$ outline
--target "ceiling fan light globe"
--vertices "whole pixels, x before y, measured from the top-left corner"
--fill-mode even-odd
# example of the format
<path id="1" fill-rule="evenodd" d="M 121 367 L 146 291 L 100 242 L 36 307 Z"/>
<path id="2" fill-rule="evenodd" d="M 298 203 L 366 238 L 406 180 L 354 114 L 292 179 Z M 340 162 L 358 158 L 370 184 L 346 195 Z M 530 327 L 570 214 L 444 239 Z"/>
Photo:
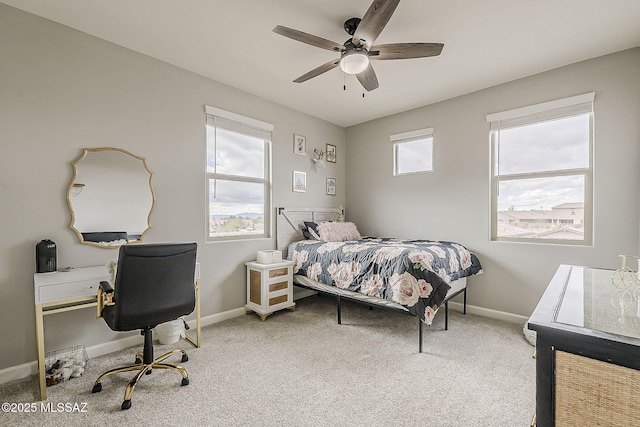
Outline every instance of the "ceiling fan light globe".
<path id="1" fill-rule="evenodd" d="M 340 62 L 340 66 L 343 71 L 348 74 L 358 74 L 366 70 L 369 65 L 369 60 L 368 56 L 365 52 L 358 50 L 353 50 L 347 51 L 342 55 Z"/>

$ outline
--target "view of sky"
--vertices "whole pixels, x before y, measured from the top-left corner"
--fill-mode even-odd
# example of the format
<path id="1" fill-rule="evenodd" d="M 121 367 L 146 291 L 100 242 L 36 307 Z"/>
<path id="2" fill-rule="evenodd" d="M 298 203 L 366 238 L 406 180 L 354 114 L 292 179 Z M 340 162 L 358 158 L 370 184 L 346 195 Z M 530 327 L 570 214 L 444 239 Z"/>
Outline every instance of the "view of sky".
<path id="1" fill-rule="evenodd" d="M 256 178 L 264 178 L 264 140 L 213 127 L 207 126 L 207 142 L 208 146 L 207 171 L 212 172 Z M 264 184 L 260 183 L 219 180 L 210 180 L 209 184 L 211 208 L 211 214 L 218 215 L 233 215 L 241 213 L 264 213 Z"/>
<path id="2" fill-rule="evenodd" d="M 264 184 L 221 180 L 215 180 L 211 179 L 209 184 L 211 207 L 211 214 L 216 215 L 235 215 L 241 213 L 264 213 Z"/>
<path id="3" fill-rule="evenodd" d="M 589 114 L 543 122 L 530 125 L 501 130 L 499 137 L 499 148 L 496 153 L 497 159 L 497 167 L 495 172 L 501 175 L 556 171 L 585 168 L 589 168 Z M 584 174 L 577 175 L 507 180 L 499 181 L 498 210 L 535 210 L 542 209 L 546 210 L 563 203 L 584 202 Z"/>
<path id="4" fill-rule="evenodd" d="M 582 115 L 500 130 L 496 167 L 496 173 L 502 175 L 584 168 L 589 168 L 589 114 Z M 548 209 L 563 203 L 584 202 L 584 175 L 578 175 L 504 180 L 499 183 L 498 210 L 527 210 Z M 264 176 L 264 140 L 207 126 L 208 157 L 207 170 L 213 172 L 259 178 Z M 256 183 L 227 181 L 218 179 L 210 182 L 211 213 L 217 215 L 232 215 L 240 213 L 263 213 L 264 199 L 264 185 Z M 396 150 L 399 174 L 432 169 L 432 155 L 424 156 L 425 152 L 432 154 L 433 141 L 432 137 L 398 144 Z"/>
<path id="5" fill-rule="evenodd" d="M 405 142 L 401 141 L 394 144 L 396 152 L 396 174 L 402 174 L 433 170 L 432 162 L 433 142 L 433 137 L 429 137 Z"/>
<path id="6" fill-rule="evenodd" d="M 208 150 L 207 167 L 209 172 L 262 178 L 264 175 L 264 140 L 257 138 L 244 135 L 218 128 L 215 131 L 213 127 L 207 126 L 207 138 Z"/>
<path id="7" fill-rule="evenodd" d="M 569 176 L 548 178 L 539 178 L 520 180 L 501 181 L 499 185 L 498 204 L 498 211 L 509 210 L 548 210 L 555 206 L 566 203 L 584 202 L 584 175 Z"/>
<path id="8" fill-rule="evenodd" d="M 538 123 L 530 125 L 501 130 L 499 138 L 498 161 L 498 174 L 510 174 L 581 168 L 589 167 L 589 114 L 584 114 L 578 116 Z"/>

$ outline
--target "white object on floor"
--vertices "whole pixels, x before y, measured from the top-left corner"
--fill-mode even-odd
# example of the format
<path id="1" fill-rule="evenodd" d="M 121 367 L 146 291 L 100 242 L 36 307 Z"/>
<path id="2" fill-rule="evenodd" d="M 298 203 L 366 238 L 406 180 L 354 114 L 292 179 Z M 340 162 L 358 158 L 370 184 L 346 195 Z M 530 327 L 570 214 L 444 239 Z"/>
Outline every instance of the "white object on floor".
<path id="1" fill-rule="evenodd" d="M 183 319 L 180 318 L 173 321 L 163 323 L 155 327 L 156 332 L 158 333 L 158 337 L 160 344 L 172 344 L 177 342 L 181 336 L 184 336 L 185 332 Z"/>
<path id="2" fill-rule="evenodd" d="M 528 322 L 526 322 L 523 328 L 523 333 L 525 338 L 531 345 L 535 347 L 536 345 L 536 338 L 537 336 L 536 331 L 530 330 L 528 328 Z"/>

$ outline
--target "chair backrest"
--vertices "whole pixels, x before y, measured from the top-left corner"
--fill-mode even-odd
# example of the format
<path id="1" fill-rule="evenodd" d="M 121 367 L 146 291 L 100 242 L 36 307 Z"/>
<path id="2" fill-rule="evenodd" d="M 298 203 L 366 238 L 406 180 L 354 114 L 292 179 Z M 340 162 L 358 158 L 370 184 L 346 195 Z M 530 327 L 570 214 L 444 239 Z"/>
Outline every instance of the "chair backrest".
<path id="1" fill-rule="evenodd" d="M 112 329 L 124 331 L 152 327 L 190 313 L 195 309 L 195 292 L 194 279 L 197 247 L 197 243 L 169 243 L 167 244 L 146 244 L 126 245 L 120 247 L 114 294 L 115 308 Z"/>

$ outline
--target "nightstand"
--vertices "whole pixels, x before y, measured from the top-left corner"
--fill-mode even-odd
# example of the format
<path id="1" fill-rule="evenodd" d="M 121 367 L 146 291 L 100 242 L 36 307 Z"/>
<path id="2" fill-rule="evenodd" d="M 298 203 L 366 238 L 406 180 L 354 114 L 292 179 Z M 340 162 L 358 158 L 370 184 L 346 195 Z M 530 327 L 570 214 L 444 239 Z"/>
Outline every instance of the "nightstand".
<path id="1" fill-rule="evenodd" d="M 287 308 L 291 310 L 295 310 L 295 304 L 293 300 L 292 267 L 294 262 L 290 261 L 282 261 L 277 263 L 267 264 L 262 264 L 255 262 L 246 262 L 247 272 L 247 303 L 245 307 L 246 312 L 252 311 L 259 315 L 263 323 L 266 319 L 266 317 L 276 311 Z"/>

